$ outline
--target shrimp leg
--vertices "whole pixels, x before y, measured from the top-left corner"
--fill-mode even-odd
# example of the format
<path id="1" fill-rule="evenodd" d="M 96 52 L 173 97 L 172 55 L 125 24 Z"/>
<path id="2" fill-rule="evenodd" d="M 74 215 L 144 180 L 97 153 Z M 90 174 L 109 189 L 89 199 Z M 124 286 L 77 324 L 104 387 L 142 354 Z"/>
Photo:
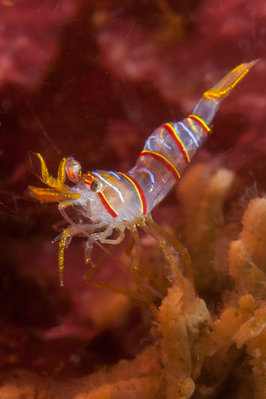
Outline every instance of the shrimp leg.
<path id="1" fill-rule="evenodd" d="M 165 231 L 158 225 L 154 221 L 150 215 L 145 218 L 145 224 L 141 226 L 143 230 L 155 238 L 163 252 L 165 257 L 170 265 L 172 272 L 172 277 L 177 278 L 180 284 L 183 284 L 184 278 L 177 265 L 174 254 L 178 254 L 180 256 L 188 275 L 189 280 L 193 283 L 193 275 L 191 267 L 191 259 L 189 254 L 187 250 L 179 240 L 175 237 L 173 237 Z"/>
<path id="2" fill-rule="evenodd" d="M 157 319 L 158 317 L 158 311 L 156 307 L 149 296 L 139 273 L 140 256 L 141 252 L 141 246 L 139 234 L 137 229 L 134 225 L 130 230 L 130 231 L 135 243 L 135 253 L 133 254 L 133 258 L 130 266 L 130 270 L 136 282 L 139 292 L 141 293 L 145 300 L 152 313 L 154 314 Z"/>

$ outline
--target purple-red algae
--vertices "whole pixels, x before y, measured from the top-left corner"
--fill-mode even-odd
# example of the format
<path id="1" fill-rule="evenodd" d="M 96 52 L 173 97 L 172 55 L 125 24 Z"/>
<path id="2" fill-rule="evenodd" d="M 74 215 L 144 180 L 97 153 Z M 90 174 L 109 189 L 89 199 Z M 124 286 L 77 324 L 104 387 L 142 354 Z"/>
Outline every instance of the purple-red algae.
<path id="1" fill-rule="evenodd" d="M 1 1 L 1 32 L 0 55 L 0 87 L 3 88 L 7 83 L 16 84 L 23 86 L 28 89 L 34 89 L 38 87 L 51 62 L 58 55 L 58 37 L 61 30 L 61 26 L 69 20 L 77 11 L 80 1 L 74 2 L 70 0 L 65 0 L 61 1 L 56 4 L 52 1 L 41 2 L 37 3 L 31 0 L 22 0 L 18 1 Z"/>
<path id="2" fill-rule="evenodd" d="M 238 0 L 187 2 L 185 9 L 168 1 L 167 10 L 162 10 L 159 2 L 106 2 L 65 2 L 34 5 L 31 1 L 1 2 L 2 40 L 0 47 L 0 81 L 1 189 L 0 193 L 1 247 L 1 330 L 0 345 L 1 395 L 10 398 L 50 397 L 83 399 L 99 397 L 125 398 L 190 397 L 192 393 L 204 397 L 224 395 L 234 398 L 265 398 L 265 270 L 264 243 L 265 239 L 264 198 L 255 199 L 249 204 L 241 199 L 246 187 L 257 184 L 257 197 L 265 191 L 265 17 L 264 1 L 254 3 Z M 162 298 L 161 316 L 150 332 L 151 315 L 141 301 L 87 285 L 81 278 L 86 270 L 78 242 L 67 251 L 66 286 L 63 290 L 57 285 L 56 248 L 50 243 L 51 227 L 57 219 L 56 209 L 49 206 L 42 208 L 29 199 L 24 190 L 33 181 L 27 159 L 29 151 L 41 151 L 54 172 L 61 155 L 75 155 L 85 169 L 102 168 L 125 170 L 132 166 L 150 131 L 165 120 L 178 120 L 192 109 L 202 91 L 235 65 L 258 57 L 262 59 L 244 83 L 224 105 L 216 119 L 214 132 L 205 147 L 207 153 L 196 156 L 202 163 L 191 168 L 180 187 L 178 204 L 173 194 L 155 212 L 159 221 L 189 248 L 197 291 L 187 282 L 187 290 L 169 286 L 167 266 L 159 251 L 143 236 L 147 250 L 143 255 L 143 275 L 147 284 L 155 287 L 154 300 L 158 305 Z M 112 260 L 106 260 L 94 277 L 131 293 L 136 289 L 130 276 Z M 173 356 L 182 342 L 182 358 Z M 116 256 L 126 259 L 124 246 Z M 107 374 L 103 368 L 117 363 Z M 178 220 L 174 222 L 173 209 L 178 213 Z M 75 381 L 61 381 L 75 377 Z"/>

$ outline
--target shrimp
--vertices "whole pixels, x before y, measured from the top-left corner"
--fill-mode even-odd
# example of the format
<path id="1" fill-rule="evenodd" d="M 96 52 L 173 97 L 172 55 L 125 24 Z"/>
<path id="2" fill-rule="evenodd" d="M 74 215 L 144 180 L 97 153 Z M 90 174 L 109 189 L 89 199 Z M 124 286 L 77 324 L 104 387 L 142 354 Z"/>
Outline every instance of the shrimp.
<path id="1" fill-rule="evenodd" d="M 72 157 L 64 158 L 60 162 L 56 179 L 50 175 L 44 159 L 38 152 L 36 155 L 41 165 L 41 180 L 49 188 L 44 188 L 29 186 L 29 192 L 32 197 L 44 202 L 58 202 L 58 208 L 64 219 L 70 224 L 61 233 L 59 237 L 59 251 L 58 260 L 60 284 L 63 285 L 64 253 L 73 236 L 81 236 L 87 238 L 85 249 L 85 260 L 90 261 L 92 248 L 94 243 L 117 245 L 123 241 L 126 228 L 130 231 L 135 241 L 136 246 L 135 253 L 131 268 L 137 280 L 138 285 L 143 288 L 141 280 L 136 273 L 140 256 L 140 241 L 138 233 L 138 227 L 151 234 L 156 238 L 169 262 L 174 264 L 172 246 L 179 250 L 189 264 L 189 256 L 180 244 L 173 243 L 167 244 L 166 237 L 161 235 L 159 227 L 152 219 L 151 214 L 152 209 L 163 200 L 178 180 L 196 152 L 211 132 L 211 125 L 222 99 L 226 97 L 237 84 L 242 80 L 258 60 L 238 65 L 213 87 L 205 92 L 190 115 L 180 122 L 165 123 L 155 130 L 148 138 L 136 162 L 135 166 L 126 173 L 100 170 L 82 173 L 81 164 Z M 77 217 L 77 221 L 72 220 L 68 215 L 65 208 L 74 207 Z M 65 184 L 66 178 L 71 182 L 71 186 Z M 175 271 L 180 278 L 180 273 Z"/>

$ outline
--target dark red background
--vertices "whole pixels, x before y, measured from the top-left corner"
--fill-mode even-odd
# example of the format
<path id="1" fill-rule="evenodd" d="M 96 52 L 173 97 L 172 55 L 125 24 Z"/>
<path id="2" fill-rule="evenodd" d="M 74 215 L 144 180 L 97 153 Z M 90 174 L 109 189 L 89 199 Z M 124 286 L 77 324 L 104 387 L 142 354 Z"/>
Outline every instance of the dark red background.
<path id="1" fill-rule="evenodd" d="M 55 175 L 61 157 L 71 155 L 81 162 L 84 171 L 96 168 L 126 171 L 132 167 L 149 133 L 163 122 L 180 119 L 190 112 L 203 92 L 239 63 L 262 58 L 249 75 L 224 103 L 215 120 L 214 132 L 204 148 L 210 159 L 220 158 L 222 164 L 234 169 L 247 187 L 255 184 L 260 194 L 265 190 L 266 117 L 265 113 L 266 99 L 266 10 L 264 0 L 253 2 L 242 0 L 190 0 L 185 2 L 130 0 L 43 1 L 21 0 L 0 3 L 1 34 L 0 47 L 0 219 L 1 223 L 0 236 L 0 369 L 4 371 L 20 367 L 64 375 L 81 375 L 124 357 L 134 356 L 144 345 L 148 327 L 143 326 L 141 310 L 135 309 L 122 324 L 99 327 L 94 324 L 91 309 L 99 303 L 104 307 L 104 302 L 99 299 L 112 294 L 88 286 L 82 278 L 86 268 L 83 262 L 83 247 L 77 239 L 66 252 L 66 285 L 63 290 L 58 286 L 57 271 L 57 247 L 50 242 L 56 234 L 52 227 L 60 218 L 55 205 L 41 205 L 28 197 L 27 186 L 41 184 L 32 172 L 28 159 L 29 151 L 40 152 L 46 160 L 51 172 Z M 178 212 L 173 193 L 155 212 L 158 221 L 171 224 L 173 212 Z M 99 279 L 113 279 L 116 272 L 110 261 L 99 273 Z M 140 326 L 132 334 L 132 324 Z"/>

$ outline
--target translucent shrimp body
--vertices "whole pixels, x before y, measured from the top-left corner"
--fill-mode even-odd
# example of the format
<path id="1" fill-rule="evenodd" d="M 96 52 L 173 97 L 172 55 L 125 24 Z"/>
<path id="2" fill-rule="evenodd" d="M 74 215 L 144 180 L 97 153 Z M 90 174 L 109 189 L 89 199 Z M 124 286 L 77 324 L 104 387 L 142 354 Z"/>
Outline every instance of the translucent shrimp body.
<path id="1" fill-rule="evenodd" d="M 82 174 L 80 164 L 71 157 L 63 159 L 60 164 L 57 179 L 50 176 L 44 160 L 40 154 L 36 154 L 41 164 L 42 181 L 50 188 L 29 187 L 31 196 L 44 202 L 53 201 L 59 202 L 59 209 L 69 225 L 61 234 L 59 240 L 59 267 L 61 284 L 63 280 L 64 249 L 74 235 L 84 236 L 88 238 L 85 257 L 89 259 L 93 241 L 98 241 L 103 244 L 117 244 L 121 242 L 126 228 L 135 234 L 138 226 L 144 227 L 150 219 L 150 212 L 168 193 L 181 176 L 183 171 L 190 162 L 193 156 L 211 131 L 211 124 L 222 99 L 241 81 L 257 61 L 241 64 L 230 72 L 213 87 L 205 92 L 193 111 L 190 115 L 180 122 L 165 123 L 154 131 L 147 140 L 135 166 L 126 173 L 98 170 Z M 64 209 L 71 205 L 76 209 L 77 220 L 70 219 Z M 72 187 L 65 184 L 66 176 L 72 183 Z"/>

